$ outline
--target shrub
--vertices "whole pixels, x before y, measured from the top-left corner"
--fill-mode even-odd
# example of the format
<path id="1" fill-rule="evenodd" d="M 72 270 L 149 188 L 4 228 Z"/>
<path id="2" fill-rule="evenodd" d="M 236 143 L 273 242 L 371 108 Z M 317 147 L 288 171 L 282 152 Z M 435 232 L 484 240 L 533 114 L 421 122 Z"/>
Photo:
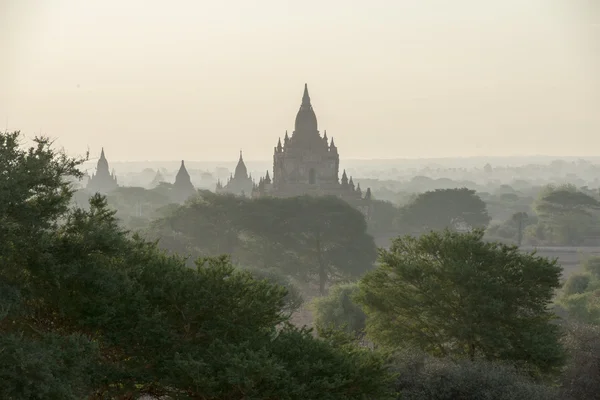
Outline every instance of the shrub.
<path id="1" fill-rule="evenodd" d="M 561 376 L 562 392 L 562 399 L 583 400 L 588 400 L 597 399 L 600 392 L 600 327 L 596 326 L 577 323 L 570 323 L 565 325 L 566 334 L 563 341 L 569 355 L 566 366 Z"/>
<path id="2" fill-rule="evenodd" d="M 366 317 L 360 306 L 354 302 L 354 297 L 358 292 L 359 289 L 357 283 L 336 284 L 331 288 L 327 296 L 319 297 L 314 299 L 312 305 L 314 316 L 315 326 L 319 329 L 331 328 L 339 329 L 357 336 L 361 336 L 365 328 Z"/>
<path id="3" fill-rule="evenodd" d="M 435 358 L 415 350 L 407 350 L 398 354 L 393 365 L 393 370 L 397 375 L 395 388 L 400 394 L 398 399 L 407 400 L 455 400 L 459 399 L 472 400 L 515 400 L 519 399 L 536 400 L 559 400 L 557 391 L 547 386 L 537 383 L 518 373 L 516 369 L 510 366 L 495 362 L 462 360 L 456 361 L 446 358 Z"/>
<path id="4" fill-rule="evenodd" d="M 304 301 L 303 297 L 297 286 L 293 283 L 291 279 L 280 272 L 272 269 L 265 269 L 251 268 L 247 270 L 252 274 L 252 276 L 259 280 L 266 280 L 272 284 L 282 286 L 287 290 L 283 300 L 284 302 L 283 311 L 291 314 L 297 311 L 302 305 Z"/>

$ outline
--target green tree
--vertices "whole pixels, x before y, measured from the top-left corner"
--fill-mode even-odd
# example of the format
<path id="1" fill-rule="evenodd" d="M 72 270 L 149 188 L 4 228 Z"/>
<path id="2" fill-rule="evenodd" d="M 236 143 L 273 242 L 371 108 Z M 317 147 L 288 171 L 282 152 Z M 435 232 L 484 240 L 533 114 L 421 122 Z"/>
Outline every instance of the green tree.
<path id="1" fill-rule="evenodd" d="M 241 231 L 238 223 L 242 206 L 248 200 L 231 195 L 219 195 L 206 191 L 200 191 L 199 195 L 195 197 L 184 205 L 173 209 L 167 215 L 154 221 L 152 225 L 150 236 L 160 240 L 161 247 L 173 251 L 177 254 L 199 256 L 217 256 L 227 254 L 237 261 L 237 251 L 241 246 Z"/>
<path id="2" fill-rule="evenodd" d="M 171 198 L 166 193 L 162 193 L 159 189 L 146 189 L 142 187 L 127 187 L 121 186 L 116 189 L 106 196 L 109 206 L 117 211 L 116 215 L 123 223 L 125 227 L 137 230 L 148 228 L 152 221 L 159 217 L 158 210 L 172 203 Z"/>
<path id="3" fill-rule="evenodd" d="M 534 209 L 539 219 L 539 226 L 536 233 L 543 240 L 551 244 L 568 245 L 580 245 L 587 239 L 591 237 L 595 238 L 597 231 L 598 217 L 597 212 L 600 207 L 600 201 L 578 190 L 573 185 L 549 186 L 541 191 L 538 198 L 534 204 Z"/>
<path id="4" fill-rule="evenodd" d="M 454 231 L 478 228 L 485 228 L 491 220 L 487 212 L 485 203 L 476 195 L 475 191 L 465 188 L 459 189 L 440 189 L 419 194 L 414 201 L 401 208 L 400 224 L 403 230 L 415 233 L 422 233 L 434 230 L 450 229 Z"/>
<path id="5" fill-rule="evenodd" d="M 320 295 L 325 294 L 328 283 L 345 278 L 358 277 L 371 268 L 376 257 L 376 249 L 373 238 L 367 233 L 367 226 L 363 214 L 342 200 L 331 196 L 322 197 L 303 196 L 287 199 L 278 199 L 277 214 L 273 224 L 261 226 L 269 239 L 283 241 L 284 246 L 300 261 L 291 272 L 300 278 L 315 280 L 318 284 Z"/>
<path id="6" fill-rule="evenodd" d="M 203 192 L 197 199 L 178 209 L 171 215 L 156 222 L 154 227 L 156 239 L 160 237 L 162 245 L 172 250 L 176 249 L 180 254 L 231 255 L 236 262 L 251 267 L 267 269 L 277 269 L 302 281 L 315 282 L 319 287 L 320 293 L 324 294 L 328 284 L 343 278 L 358 277 L 372 266 L 376 256 L 376 249 L 373 238 L 368 234 L 365 219 L 361 212 L 337 197 L 320 197 L 304 196 L 289 198 L 273 198 L 247 199 L 230 195 L 219 195 Z"/>
<path id="7" fill-rule="evenodd" d="M 357 399 L 386 396 L 388 378 L 381 355 L 360 349 L 314 338 L 310 332 L 289 326 L 285 305 L 286 289 L 234 267 L 227 257 L 199 259 L 194 269 L 187 267 L 181 258 L 168 256 L 151 243 L 124 231 L 102 195 L 92 196 L 88 210 L 69 210 L 72 188 L 63 177 L 77 174 L 78 162 L 52 150 L 48 140 L 39 139 L 33 149 L 23 150 L 18 147 L 18 134 L 0 134 L 0 166 L 5 173 L 0 192 L 0 353 L 0 397 L 39 399 L 132 398 L 141 393 L 167 394 L 174 398 L 237 399 L 257 398 L 266 399 Z"/>
<path id="8" fill-rule="evenodd" d="M 370 204 L 369 217 L 367 220 L 368 230 L 371 235 L 376 238 L 396 236 L 398 234 L 399 228 L 398 224 L 400 215 L 400 210 L 392 202 L 372 199 Z"/>
<path id="9" fill-rule="evenodd" d="M 366 324 L 366 315 L 360 307 L 354 300 L 359 288 L 357 283 L 346 283 L 334 285 L 326 296 L 314 298 L 312 305 L 314 316 L 315 326 L 319 329 L 324 329 L 333 328 L 338 330 L 342 330 L 357 337 L 361 337 L 364 332 Z"/>
<path id="10" fill-rule="evenodd" d="M 518 248 L 482 241 L 483 232 L 457 233 L 446 231 L 439 233 L 435 232 L 416 238 L 408 236 L 396 239 L 389 250 L 381 250 L 377 269 L 367 274 L 360 283 L 359 301 L 367 315 L 367 334 L 377 343 L 389 346 L 414 346 L 432 354 L 442 356 L 466 356 L 472 359 L 481 356 L 491 360 L 507 360 L 526 363 L 546 372 L 561 364 L 563 356 L 559 341 L 559 327 L 552 323 L 553 317 L 548 307 L 560 282 L 561 267 L 555 261 L 519 252 Z"/>
<path id="11" fill-rule="evenodd" d="M 583 263 L 581 272 L 577 272 L 571 275 L 567 280 L 557 298 L 556 302 L 558 306 L 567 313 L 567 318 L 572 319 L 580 323 L 596 325 L 600 325 L 600 257 L 592 257 Z"/>
<path id="12" fill-rule="evenodd" d="M 514 213 L 511 219 L 517 226 L 517 245 L 520 246 L 522 245 L 524 229 L 526 225 L 526 221 L 528 217 L 527 213 L 523 212 Z"/>

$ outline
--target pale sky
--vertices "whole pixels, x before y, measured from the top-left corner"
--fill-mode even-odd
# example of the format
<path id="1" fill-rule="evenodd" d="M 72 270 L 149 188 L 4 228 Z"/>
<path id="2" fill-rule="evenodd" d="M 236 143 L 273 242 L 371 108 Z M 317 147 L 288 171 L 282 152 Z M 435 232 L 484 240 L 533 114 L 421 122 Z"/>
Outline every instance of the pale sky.
<path id="1" fill-rule="evenodd" d="M 334 137 L 342 159 L 526 155 L 538 154 L 591 156 L 600 154 L 600 8 L 598 0 L 174 0 L 0 0 L 0 129 L 20 130 L 29 137 L 39 133 L 52 137 L 71 154 L 82 154 L 89 148 L 93 156 L 104 146 L 109 161 L 176 160 L 220 161 L 237 159 L 240 147 L 248 160 L 270 160 L 279 136 L 292 129 L 306 81 L 321 130 Z"/>

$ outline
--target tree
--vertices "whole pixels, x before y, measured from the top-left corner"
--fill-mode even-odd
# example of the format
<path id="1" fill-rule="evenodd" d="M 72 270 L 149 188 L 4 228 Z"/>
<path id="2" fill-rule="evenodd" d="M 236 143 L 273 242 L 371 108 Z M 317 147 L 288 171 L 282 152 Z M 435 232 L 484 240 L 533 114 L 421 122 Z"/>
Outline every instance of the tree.
<path id="1" fill-rule="evenodd" d="M 121 186 L 110 193 L 107 197 L 108 203 L 112 208 L 117 210 L 117 216 L 124 224 L 127 227 L 138 230 L 149 227 L 151 221 L 159 217 L 157 211 L 166 206 L 172 203 L 170 197 L 156 188 L 148 190 L 142 187 L 125 187 Z"/>
<path id="2" fill-rule="evenodd" d="M 354 298 L 357 293 L 359 288 L 357 283 L 347 283 L 334 285 L 326 296 L 315 298 L 312 305 L 314 316 L 315 326 L 319 329 L 326 329 L 332 327 L 338 330 L 342 330 L 357 337 L 361 337 L 364 333 L 366 321 L 366 316 L 362 309 L 355 303 Z"/>
<path id="3" fill-rule="evenodd" d="M 537 224 L 537 218 L 535 215 L 531 216 L 524 212 L 515 213 L 508 219 L 499 224 L 492 225 L 485 231 L 490 240 L 497 240 L 504 241 L 508 243 L 515 243 L 519 246 L 522 246 L 526 231 L 531 226 Z"/>
<path id="4" fill-rule="evenodd" d="M 240 228 L 238 223 L 242 205 L 248 200 L 231 195 L 219 195 L 206 191 L 200 191 L 199 195 L 184 205 L 173 209 L 171 213 L 153 222 L 151 230 L 151 236 L 160 240 L 161 246 L 178 254 L 185 255 L 219 256 L 224 254 L 236 259 L 236 252 L 241 246 Z"/>
<path id="5" fill-rule="evenodd" d="M 390 235 L 398 235 L 398 230 L 399 208 L 392 203 L 388 201 L 373 199 L 371 200 L 369 217 L 367 221 L 369 233 L 375 237 L 387 237 Z"/>
<path id="6" fill-rule="evenodd" d="M 416 238 L 407 236 L 396 239 L 389 250 L 380 250 L 379 266 L 361 280 L 358 300 L 367 314 L 367 334 L 377 343 L 387 346 L 414 346 L 434 355 L 445 356 L 464 356 L 474 359 L 479 356 L 492 360 L 508 360 L 532 365 L 543 371 L 548 371 L 562 364 L 563 355 L 559 342 L 559 329 L 552 321 L 554 317 L 548 308 L 555 290 L 560 284 L 561 267 L 555 261 L 519 252 L 517 247 L 484 242 L 482 231 L 459 233 L 446 231 L 432 233 Z"/>
<path id="7" fill-rule="evenodd" d="M 598 217 L 597 212 L 600 207 L 600 201 L 578 190 L 572 185 L 563 185 L 557 187 L 549 186 L 540 192 L 539 196 L 534 205 L 534 209 L 539 219 L 539 227 L 538 232 L 544 236 L 539 239 L 544 239 L 552 244 L 571 245 L 580 245 L 591 236 L 596 236 Z"/>
<path id="8" fill-rule="evenodd" d="M 519 212 L 514 214 L 513 214 L 512 218 L 511 218 L 513 222 L 515 222 L 517 226 L 517 245 L 520 246 L 522 245 L 523 235 L 525 225 L 525 221 L 526 221 L 528 217 L 527 213 L 523 212 Z"/>
<path id="9" fill-rule="evenodd" d="M 52 150 L 48 141 L 39 138 L 37 146 L 27 151 L 18 147 L 18 134 L 1 134 L 0 139 L 0 166 L 4 176 L 0 184 L 0 344 L 0 397 L 38 399 L 131 398 L 143 393 L 166 394 L 176 398 L 236 399 L 257 398 L 267 399 L 290 398 L 359 399 L 386 395 L 388 378 L 381 355 L 315 338 L 308 330 L 290 327 L 285 309 L 286 289 L 234 267 L 227 257 L 198 259 L 194 268 L 186 267 L 183 258 L 165 255 L 155 244 L 122 230 L 103 196 L 93 195 L 88 210 L 78 209 L 69 210 L 72 189 L 65 176 L 76 174 L 78 162 Z"/>
<path id="10" fill-rule="evenodd" d="M 247 199 L 230 195 L 219 195 L 203 192 L 199 197 L 155 224 L 155 234 L 166 247 L 198 254 L 212 255 L 227 254 L 232 256 L 236 262 L 251 267 L 267 269 L 277 269 L 300 280 L 318 283 L 322 295 L 330 282 L 343 278 L 358 277 L 371 267 L 376 257 L 376 249 L 373 238 L 368 234 L 364 216 L 357 210 L 342 200 L 335 197 L 319 197 L 305 196 L 290 198 L 273 198 Z"/>
<path id="11" fill-rule="evenodd" d="M 368 234 L 364 216 L 357 210 L 342 200 L 332 196 L 318 197 L 303 196 L 287 199 L 275 199 L 275 217 L 269 225 L 261 224 L 263 235 L 271 240 L 280 242 L 301 262 L 290 272 L 301 278 L 315 279 L 319 286 L 319 294 L 324 295 L 327 284 L 341 278 L 358 277 L 371 268 L 376 257 L 376 249 L 373 238 Z M 256 204 L 261 205 L 259 200 Z"/>
<path id="12" fill-rule="evenodd" d="M 579 323 L 595 325 L 600 325 L 600 257 L 592 257 L 583 263 L 583 271 L 572 274 L 567 280 L 557 298 L 556 303 L 558 307 L 563 309 L 567 314 L 567 319 L 572 319 Z"/>
<path id="13" fill-rule="evenodd" d="M 487 212 L 485 203 L 476 195 L 475 191 L 465 188 L 459 189 L 440 189 L 419 194 L 414 201 L 402 208 L 400 223 L 404 229 L 416 233 L 421 233 L 436 230 L 450 229 L 455 231 L 460 230 L 467 230 L 477 228 L 485 228 L 491 220 Z"/>

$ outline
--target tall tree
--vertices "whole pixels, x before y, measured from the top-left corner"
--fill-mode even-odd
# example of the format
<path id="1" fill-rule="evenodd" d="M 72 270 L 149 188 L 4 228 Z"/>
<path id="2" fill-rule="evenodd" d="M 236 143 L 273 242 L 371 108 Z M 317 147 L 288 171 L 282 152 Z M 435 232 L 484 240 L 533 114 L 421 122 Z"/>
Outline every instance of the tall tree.
<path id="1" fill-rule="evenodd" d="M 562 364 L 563 356 L 559 341 L 559 327 L 552 323 L 553 316 L 548 307 L 555 291 L 560 285 L 561 267 L 554 261 L 520 252 L 517 247 L 483 241 L 483 232 L 457 233 L 445 231 L 427 234 L 417 238 L 407 236 L 396 239 L 389 250 L 381 250 L 378 268 L 366 275 L 360 283 L 359 301 L 363 306 L 367 315 L 367 333 L 378 343 L 390 346 L 413 345 L 435 355 L 449 355 L 517 361 L 533 365 L 546 372 Z"/>
<path id="2" fill-rule="evenodd" d="M 514 223 L 516 223 L 517 227 L 517 245 L 520 246 L 522 245 L 523 237 L 524 230 L 526 221 L 528 217 L 527 213 L 523 212 L 519 212 L 514 214 L 511 218 Z"/>
<path id="3" fill-rule="evenodd" d="M 596 237 L 599 232 L 596 227 L 599 220 L 598 211 L 600 207 L 600 202 L 595 198 L 578 190 L 574 185 L 562 185 L 560 186 L 548 186 L 541 191 L 534 205 L 534 209 L 539 219 L 539 226 L 537 230 L 544 236 L 539 239 L 545 240 L 551 244 L 578 245 L 591 238 L 597 241 Z"/>
<path id="4" fill-rule="evenodd" d="M 463 188 L 459 189 L 440 189 L 419 194 L 413 201 L 402 208 L 400 223 L 404 231 L 409 231 L 413 233 L 421 233 L 436 230 L 450 229 L 454 231 L 478 228 L 485 228 L 489 223 L 491 219 L 487 212 L 486 205 L 473 190 Z"/>
<path id="5" fill-rule="evenodd" d="M 231 195 L 219 195 L 206 191 L 201 191 L 200 194 L 183 206 L 173 209 L 171 213 L 153 223 L 152 236 L 161 240 L 162 247 L 180 254 L 188 255 L 190 253 L 194 255 L 217 256 L 225 254 L 235 258 L 237 249 L 241 246 L 240 230 L 238 222 L 242 206 L 247 200 Z M 178 253 L 182 249 L 186 249 L 185 253 Z"/>
<path id="6" fill-rule="evenodd" d="M 315 278 L 318 283 L 320 293 L 324 294 L 328 283 L 339 278 L 357 277 L 371 268 L 376 257 L 376 249 L 373 239 L 367 232 L 367 226 L 363 214 L 342 200 L 332 196 L 322 197 L 303 196 L 294 198 L 269 200 L 273 206 L 274 218 L 265 222 L 260 231 L 269 236 L 270 240 L 282 242 L 293 256 L 300 260 L 300 264 L 293 264 L 294 270 L 289 271 L 297 276 L 311 279 Z M 259 200 L 256 204 L 261 205 Z"/>

